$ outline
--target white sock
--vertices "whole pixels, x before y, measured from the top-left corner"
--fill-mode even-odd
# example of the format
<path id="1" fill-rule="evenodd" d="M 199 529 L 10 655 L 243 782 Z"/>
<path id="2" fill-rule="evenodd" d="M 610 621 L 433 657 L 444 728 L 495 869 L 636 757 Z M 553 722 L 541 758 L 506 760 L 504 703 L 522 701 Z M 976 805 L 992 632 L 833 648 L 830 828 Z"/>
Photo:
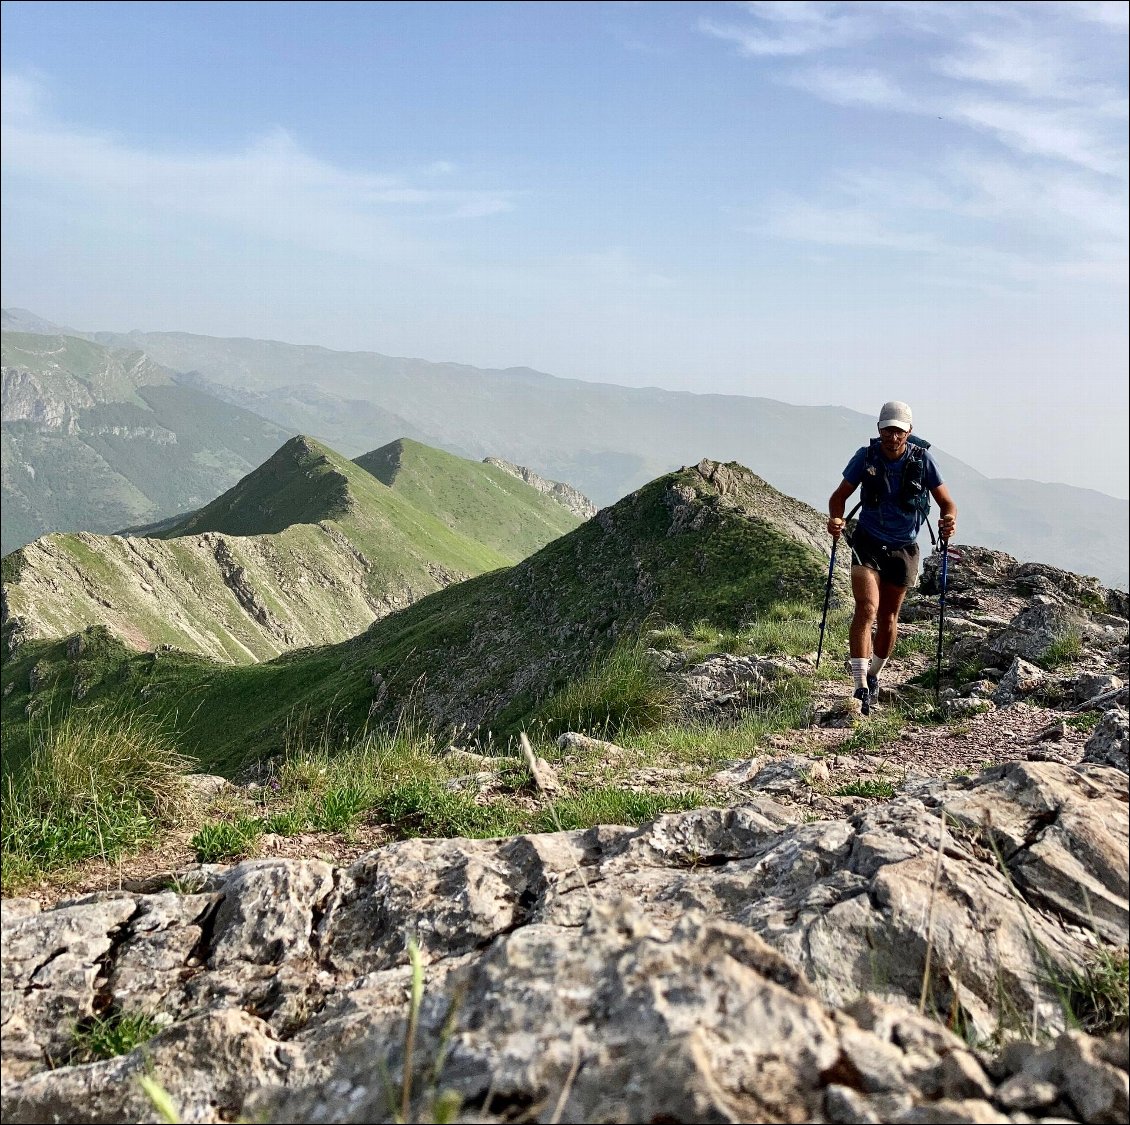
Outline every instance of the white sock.
<path id="1" fill-rule="evenodd" d="M 877 677 L 886 663 L 888 658 L 874 655 L 871 658 L 868 670 L 868 675 Z"/>
<path id="2" fill-rule="evenodd" d="M 852 673 L 856 688 L 861 688 L 865 686 L 865 679 L 867 674 L 868 662 L 867 658 L 851 658 L 851 665 Z"/>

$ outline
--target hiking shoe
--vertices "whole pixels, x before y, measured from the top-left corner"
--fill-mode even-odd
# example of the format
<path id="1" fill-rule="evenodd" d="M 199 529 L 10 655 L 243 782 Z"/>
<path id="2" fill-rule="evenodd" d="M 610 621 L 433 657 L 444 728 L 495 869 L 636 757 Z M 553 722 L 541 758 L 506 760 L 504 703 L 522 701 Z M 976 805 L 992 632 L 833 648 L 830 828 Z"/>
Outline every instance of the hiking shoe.
<path id="1" fill-rule="evenodd" d="M 870 694 L 867 687 L 860 687 L 854 691 L 853 698 L 859 701 L 862 715 L 867 716 L 870 714 Z"/>
<path id="2" fill-rule="evenodd" d="M 877 704 L 879 700 L 879 695 L 878 676 L 874 675 L 868 675 L 866 679 L 866 685 L 869 698 L 869 703 L 873 705 Z"/>

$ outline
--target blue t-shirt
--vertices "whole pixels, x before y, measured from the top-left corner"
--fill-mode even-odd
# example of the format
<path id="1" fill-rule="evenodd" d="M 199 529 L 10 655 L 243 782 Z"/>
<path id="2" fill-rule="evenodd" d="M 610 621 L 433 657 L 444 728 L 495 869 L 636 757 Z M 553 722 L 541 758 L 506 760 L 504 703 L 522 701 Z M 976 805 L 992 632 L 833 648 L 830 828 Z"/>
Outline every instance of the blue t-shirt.
<path id="1" fill-rule="evenodd" d="M 893 546 L 909 543 L 917 538 L 925 518 L 920 512 L 903 510 L 898 501 L 903 471 L 909 456 L 909 449 L 896 461 L 889 461 L 880 453 L 878 457 L 878 489 L 881 499 L 877 507 L 861 507 L 858 524 L 861 528 L 883 543 Z M 862 447 L 854 455 L 843 472 L 843 477 L 853 485 L 859 485 L 872 467 L 868 462 L 868 447 Z M 928 450 L 923 450 L 924 464 L 924 485 L 929 492 L 943 483 L 937 464 Z"/>

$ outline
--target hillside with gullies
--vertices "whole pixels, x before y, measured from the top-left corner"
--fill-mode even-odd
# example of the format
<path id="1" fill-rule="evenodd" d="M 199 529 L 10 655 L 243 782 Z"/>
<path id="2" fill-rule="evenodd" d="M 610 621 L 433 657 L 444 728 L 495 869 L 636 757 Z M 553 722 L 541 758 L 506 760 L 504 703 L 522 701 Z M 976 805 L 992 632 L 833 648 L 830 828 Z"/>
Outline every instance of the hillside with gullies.
<path id="1" fill-rule="evenodd" d="M 845 674 L 848 569 L 841 553 L 821 666 L 814 660 L 828 548 L 822 517 L 736 465 L 706 461 L 659 478 L 517 565 L 439 590 L 346 642 L 239 667 L 179 654 L 133 654 L 101 628 L 21 646 L 3 666 L 5 756 L 30 723 L 29 756 L 5 791 L 1 1107 L 5 1121 L 531 1122 L 1123 1123 L 1130 1117 L 1130 839 L 1127 702 L 1130 598 L 1091 579 L 961 542 L 950 550 L 943 626 L 941 556 L 927 557 L 874 711 L 860 715 Z"/>
<path id="2" fill-rule="evenodd" d="M 136 348 L 114 348 L 70 336 L 3 331 L 2 342 L 3 529 L 0 550 L 5 554 L 47 532 L 79 528 L 108 533 L 129 524 L 168 518 L 206 502 L 270 455 L 293 431 L 198 389 L 178 384 L 171 373 Z"/>
<path id="3" fill-rule="evenodd" d="M 148 535 L 98 536 L 86 532 L 41 537 L 4 559 L 4 639 L 9 651 L 28 641 L 61 638 L 91 626 L 101 627 L 131 650 L 154 651 L 173 649 L 225 662 L 264 661 L 292 648 L 343 641 L 377 619 L 455 581 L 511 564 L 578 522 L 568 511 L 510 476 L 507 489 L 496 486 L 498 471 L 413 444 L 412 453 L 416 477 L 431 475 L 446 482 L 442 499 L 394 480 L 391 488 L 373 474 L 309 438 L 297 437 L 221 496 L 194 513 L 147 530 Z"/>

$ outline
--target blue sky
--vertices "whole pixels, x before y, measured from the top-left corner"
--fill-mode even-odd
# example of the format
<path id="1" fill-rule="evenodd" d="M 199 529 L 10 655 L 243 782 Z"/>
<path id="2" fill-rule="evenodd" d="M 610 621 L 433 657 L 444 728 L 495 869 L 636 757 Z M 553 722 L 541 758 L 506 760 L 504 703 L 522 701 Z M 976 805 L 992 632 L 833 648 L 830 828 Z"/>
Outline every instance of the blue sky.
<path id="1" fill-rule="evenodd" d="M 491 366 L 528 365 L 563 377 L 844 405 L 870 414 L 888 397 L 911 401 L 922 433 L 989 475 L 1055 480 L 1127 496 L 1127 3 L 921 3 L 3 4 L 3 301 L 77 328 L 169 330 L 264 337 Z"/>

